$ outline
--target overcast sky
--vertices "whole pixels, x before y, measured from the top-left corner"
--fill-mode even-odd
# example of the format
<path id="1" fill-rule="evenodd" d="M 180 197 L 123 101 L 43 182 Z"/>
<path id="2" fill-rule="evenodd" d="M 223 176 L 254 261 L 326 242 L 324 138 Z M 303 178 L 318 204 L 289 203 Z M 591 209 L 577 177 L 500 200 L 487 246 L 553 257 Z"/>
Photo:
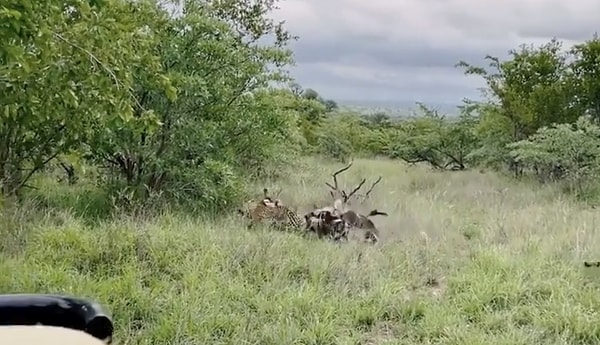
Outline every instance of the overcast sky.
<path id="1" fill-rule="evenodd" d="M 565 42 L 565 46 L 591 38 L 594 32 L 599 30 L 600 0 L 579 0 L 570 2 L 555 0 L 504 0 L 500 1 L 454 0 L 283 0 L 274 16 L 278 19 L 285 19 L 289 30 L 301 38 L 293 43 L 297 64 L 292 73 L 302 86 L 313 88 L 326 98 L 338 100 L 379 101 L 419 101 L 439 103 L 459 103 L 463 97 L 478 97 L 477 88 L 483 85 L 479 78 L 463 76 L 462 71 L 453 67 L 460 59 L 480 64 L 486 54 L 504 56 L 508 49 L 515 48 L 522 43 L 544 44 L 555 36 Z"/>

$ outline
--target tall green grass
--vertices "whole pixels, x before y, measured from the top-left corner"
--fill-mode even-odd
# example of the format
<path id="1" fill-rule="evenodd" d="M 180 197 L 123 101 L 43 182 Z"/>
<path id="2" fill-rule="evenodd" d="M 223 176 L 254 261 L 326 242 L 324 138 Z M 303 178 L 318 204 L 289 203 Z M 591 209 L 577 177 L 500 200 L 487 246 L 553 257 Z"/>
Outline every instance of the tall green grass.
<path id="1" fill-rule="evenodd" d="M 521 184 L 495 175 L 472 172 L 439 173 L 386 160 L 361 160 L 339 181 L 349 187 L 365 176 L 368 184 L 382 174 L 384 178 L 367 203 L 352 206 L 365 213 L 374 207 L 391 215 L 373 219 L 381 229 L 381 244 L 374 246 L 356 242 L 341 245 L 263 229 L 248 230 L 233 213 L 207 219 L 169 211 L 143 218 L 129 216 L 107 217 L 109 204 L 100 193 L 87 185 L 59 186 L 50 178 L 38 180 L 38 203 L 12 210 L 7 208 L 1 217 L 0 291 L 4 293 L 29 292 L 73 294 L 97 299 L 114 314 L 117 344 L 387 344 L 592 344 L 600 339 L 600 296 L 594 271 L 582 271 L 582 260 L 600 259 L 598 228 L 600 213 L 565 198 L 553 188 Z M 338 166 L 313 159 L 284 181 L 267 181 L 256 186 L 257 196 L 265 186 L 274 191 L 282 189 L 280 198 L 300 212 L 332 202 L 324 183 Z"/>

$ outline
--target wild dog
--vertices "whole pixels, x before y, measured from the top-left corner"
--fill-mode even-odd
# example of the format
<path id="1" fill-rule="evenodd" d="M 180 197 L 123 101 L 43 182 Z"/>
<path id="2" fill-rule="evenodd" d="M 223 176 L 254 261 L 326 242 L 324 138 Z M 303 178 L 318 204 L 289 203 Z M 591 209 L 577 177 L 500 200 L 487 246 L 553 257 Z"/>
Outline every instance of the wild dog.
<path id="1" fill-rule="evenodd" d="M 348 224 L 339 216 L 335 215 L 328 210 L 315 210 L 304 215 L 306 227 L 305 226 L 306 231 L 316 233 L 319 238 L 327 237 L 335 241 L 348 240 Z"/>

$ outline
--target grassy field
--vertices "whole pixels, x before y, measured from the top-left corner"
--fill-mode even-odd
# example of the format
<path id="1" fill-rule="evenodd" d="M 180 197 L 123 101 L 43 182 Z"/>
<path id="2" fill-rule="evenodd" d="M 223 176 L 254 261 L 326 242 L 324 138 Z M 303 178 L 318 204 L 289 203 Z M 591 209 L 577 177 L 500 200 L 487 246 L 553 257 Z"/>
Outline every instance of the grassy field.
<path id="1" fill-rule="evenodd" d="M 384 160 L 360 160 L 340 181 L 349 186 L 364 177 L 370 180 L 384 176 L 368 204 L 358 208 L 365 213 L 375 207 L 391 215 L 373 218 L 381 230 L 381 243 L 375 246 L 351 242 L 343 246 L 263 229 L 247 231 L 234 213 L 216 221 L 167 212 L 152 217 L 138 218 L 129 217 L 93 222 L 74 211 L 27 208 L 8 212 L 1 219 L 0 292 L 66 293 L 91 297 L 106 305 L 114 317 L 117 330 L 115 344 L 457 344 L 546 344 L 591 344 L 600 340 L 600 295 L 594 272 L 584 272 L 581 261 L 600 259 L 597 249 L 600 212 L 570 200 L 551 187 L 532 186 L 480 171 L 441 173 Z M 264 182 L 272 191 L 282 187 L 281 200 L 303 212 L 314 203 L 322 205 L 331 201 L 324 182 L 331 180 L 329 174 L 342 165 L 326 164 L 317 169 L 306 162 L 307 167 L 284 182 Z M 43 205 L 58 205 L 63 200 L 90 200 L 86 186 L 58 187 L 46 181 L 38 193 L 50 195 Z M 93 212 L 96 206 L 82 207 L 77 206 Z M 263 184 L 255 187 L 259 197 Z"/>

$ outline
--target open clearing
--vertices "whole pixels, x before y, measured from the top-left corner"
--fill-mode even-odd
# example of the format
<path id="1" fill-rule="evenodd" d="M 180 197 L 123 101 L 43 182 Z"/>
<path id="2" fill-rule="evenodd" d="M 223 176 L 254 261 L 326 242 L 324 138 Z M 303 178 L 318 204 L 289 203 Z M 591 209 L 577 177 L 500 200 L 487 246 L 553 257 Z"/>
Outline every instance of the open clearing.
<path id="1" fill-rule="evenodd" d="M 479 171 L 442 173 L 385 160 L 359 160 L 339 181 L 348 187 L 366 176 L 368 183 L 383 174 L 383 181 L 375 188 L 369 204 L 358 209 L 363 212 L 376 208 L 391 215 L 373 218 L 381 230 L 381 243 L 375 246 L 359 243 L 341 245 L 263 229 L 247 230 L 234 213 L 217 221 L 170 213 L 142 219 L 127 217 L 96 224 L 62 210 L 40 212 L 23 210 L 17 215 L 3 217 L 4 256 L 0 260 L 0 290 L 4 293 L 20 292 L 67 293 L 98 299 L 112 312 L 117 329 L 115 344 L 464 344 L 591 344 L 600 340 L 600 296 L 593 272 L 583 272 L 582 261 L 597 259 L 599 211 L 567 199 L 551 187 L 536 187 Z M 271 191 L 282 187 L 281 200 L 303 212 L 313 206 L 331 202 L 325 183 L 340 164 L 327 164 L 315 169 L 307 159 L 305 168 L 285 181 L 264 183 Z M 62 193 L 76 195 L 83 187 L 60 187 Z M 57 193 L 57 185 L 45 184 L 40 192 Z M 258 185 L 255 190 L 259 197 L 263 186 Z"/>

